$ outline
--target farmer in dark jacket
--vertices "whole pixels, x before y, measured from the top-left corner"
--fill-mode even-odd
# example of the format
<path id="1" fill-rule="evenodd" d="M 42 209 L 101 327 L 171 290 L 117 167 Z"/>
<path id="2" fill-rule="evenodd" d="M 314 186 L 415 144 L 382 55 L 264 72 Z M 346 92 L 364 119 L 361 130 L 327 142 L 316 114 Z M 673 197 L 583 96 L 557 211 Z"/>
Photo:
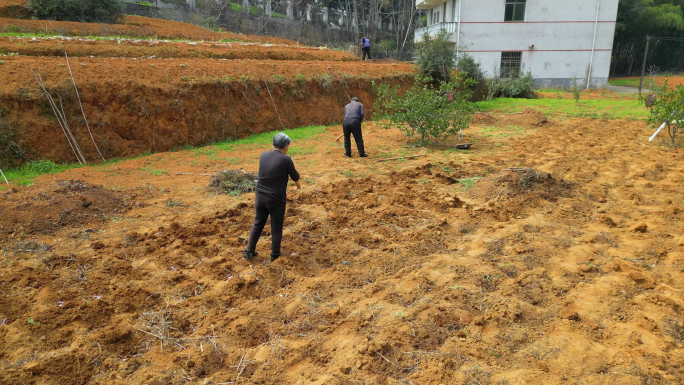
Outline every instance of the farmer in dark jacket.
<path id="1" fill-rule="evenodd" d="M 286 195 L 287 185 L 290 178 L 295 182 L 297 190 L 301 190 L 300 177 L 291 158 L 286 155 L 292 141 L 285 133 L 277 133 L 273 140 L 273 150 L 262 153 L 260 157 L 260 164 L 255 196 L 255 220 L 250 235 L 247 247 L 242 255 L 245 259 L 250 260 L 258 255 L 256 251 L 256 246 L 269 216 L 271 217 L 271 227 L 272 245 L 270 262 L 274 261 L 281 256 L 281 244 L 286 206 Z"/>
<path id="2" fill-rule="evenodd" d="M 352 156 L 351 151 L 351 135 L 353 135 L 355 140 L 360 157 L 365 157 L 369 156 L 365 152 L 364 143 L 362 135 L 361 125 L 364 118 L 365 113 L 363 104 L 360 103 L 357 97 L 352 97 L 350 103 L 345 106 L 344 113 L 343 131 L 344 135 L 345 156 L 350 157 Z"/>
<path id="3" fill-rule="evenodd" d="M 363 55 L 362 60 L 365 60 L 366 56 L 367 56 L 370 61 L 371 57 L 371 53 L 370 55 L 371 47 L 371 41 L 367 37 L 363 37 L 362 40 L 362 47 Z"/>

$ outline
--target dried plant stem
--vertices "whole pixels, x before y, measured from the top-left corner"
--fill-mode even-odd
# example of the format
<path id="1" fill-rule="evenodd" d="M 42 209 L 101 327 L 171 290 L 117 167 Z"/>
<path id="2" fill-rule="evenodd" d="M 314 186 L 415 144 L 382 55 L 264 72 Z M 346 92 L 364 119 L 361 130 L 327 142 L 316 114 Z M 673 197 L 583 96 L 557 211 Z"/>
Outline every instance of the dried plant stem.
<path id="1" fill-rule="evenodd" d="M 80 97 L 74 78 L 69 62 L 68 55 L 65 51 L 65 56 L 67 64 L 72 80 L 76 94 L 86 125 L 87 129 L 95 147 L 99 155 L 101 156 L 102 160 L 105 160 L 96 143 L 88 123 Z"/>
<path id="2" fill-rule="evenodd" d="M 280 116 L 274 100 L 271 93 L 267 83 L 264 79 L 264 83 L 266 87 L 273 104 L 278 117 L 280 122 L 283 129 L 285 129 L 285 127 L 282 120 Z"/>
<path id="3" fill-rule="evenodd" d="M 58 111 L 57 106 L 54 100 L 50 94 L 47 90 L 45 86 L 41 76 L 33 71 L 33 69 L 29 68 L 32 74 L 38 83 L 40 87 L 45 94 L 56 118 L 73 152 L 76 157 L 78 162 L 82 165 L 87 163 L 85 159 L 80 152 L 80 148 L 77 152 L 78 147 L 77 143 L 72 142 L 72 138 L 75 142 L 73 135 L 70 135 L 70 131 L 68 127 L 62 119 L 62 115 Z"/>

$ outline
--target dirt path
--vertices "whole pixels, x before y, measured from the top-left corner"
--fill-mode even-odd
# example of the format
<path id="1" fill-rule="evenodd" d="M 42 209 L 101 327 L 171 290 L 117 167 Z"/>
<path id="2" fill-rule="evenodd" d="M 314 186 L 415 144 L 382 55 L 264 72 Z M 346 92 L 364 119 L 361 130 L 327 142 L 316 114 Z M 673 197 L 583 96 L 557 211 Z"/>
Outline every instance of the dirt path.
<path id="1" fill-rule="evenodd" d="M 211 147 L 187 152 L 159 154 L 99 168 L 78 169 L 43 178 L 34 186 L 4 193 L 0 208 L 5 241 L 0 276 L 0 361 L 6 383 L 225 383 L 271 383 L 275 377 L 292 384 L 416 383 L 529 384 L 576 382 L 599 384 L 679 383 L 682 379 L 684 244 L 681 226 L 682 167 L 675 164 L 682 152 L 644 140 L 650 133 L 640 121 L 563 120 L 543 124 L 516 116 L 502 119 L 490 117 L 469 132 L 474 149 L 468 153 L 430 150 L 427 158 L 381 163 L 376 158 L 422 151 L 403 147 L 401 134 L 368 124 L 365 132 L 372 159 L 342 159 L 337 128 L 294 143 L 293 157 L 304 178 L 304 192 L 290 195 L 284 247 L 290 254 L 270 265 L 262 256 L 251 265 L 239 257 L 251 222 L 253 195 L 233 197 L 208 194 L 206 177 L 178 176 L 175 172 L 204 173 L 225 168 L 256 170 L 255 159 L 266 146 L 246 145 L 228 152 Z M 260 255 L 268 255 L 268 233 L 258 247 Z M 503 171 L 511 167 L 534 168 L 536 173 Z"/>

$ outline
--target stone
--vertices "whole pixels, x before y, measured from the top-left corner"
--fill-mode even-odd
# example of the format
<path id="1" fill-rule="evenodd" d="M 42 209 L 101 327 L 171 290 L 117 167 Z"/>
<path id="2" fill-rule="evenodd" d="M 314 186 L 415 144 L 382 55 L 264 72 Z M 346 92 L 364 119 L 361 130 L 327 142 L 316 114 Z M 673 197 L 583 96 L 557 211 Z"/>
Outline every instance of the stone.
<path id="1" fill-rule="evenodd" d="M 646 224 L 642 223 L 643 224 L 640 224 L 634 228 L 634 232 L 645 233 L 647 232 L 647 228 L 648 228 Z"/>
<path id="2" fill-rule="evenodd" d="M 641 272 L 637 271 L 631 271 L 628 275 L 630 279 L 634 280 L 638 285 L 645 289 L 652 289 L 656 286 L 653 280 L 645 275 Z"/>
<path id="3" fill-rule="evenodd" d="M 91 243 L 91 245 L 90 245 L 92 249 L 97 250 L 105 248 L 105 244 L 104 243 L 100 241 L 96 241 L 96 242 Z"/>
<path id="4" fill-rule="evenodd" d="M 579 320 L 580 318 L 578 312 L 568 307 L 561 309 L 559 313 L 560 318 L 564 319 L 573 320 Z"/>

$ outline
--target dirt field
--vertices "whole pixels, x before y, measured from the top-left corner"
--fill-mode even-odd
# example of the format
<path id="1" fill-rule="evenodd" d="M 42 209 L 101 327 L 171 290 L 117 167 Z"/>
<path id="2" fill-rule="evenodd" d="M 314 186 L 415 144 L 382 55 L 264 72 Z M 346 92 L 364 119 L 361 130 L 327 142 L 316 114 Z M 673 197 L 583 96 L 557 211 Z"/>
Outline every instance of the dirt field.
<path id="1" fill-rule="evenodd" d="M 125 16 L 123 24 L 104 24 L 22 19 L 6 18 L 0 18 L 0 32 L 27 32 L 47 34 L 55 34 L 63 36 L 98 36 L 107 37 L 111 36 L 134 37 L 153 39 L 209 41 L 232 40 L 273 44 L 281 44 L 298 45 L 293 40 L 264 36 L 245 35 L 227 32 L 214 32 L 194 25 L 172 21 L 135 16 Z"/>
<path id="2" fill-rule="evenodd" d="M 29 56 L 58 56 L 63 57 L 65 52 L 72 56 L 118 57 L 135 58 L 187 58 L 210 59 L 251 59 L 294 60 L 351 61 L 360 61 L 359 58 L 347 52 L 328 49 L 299 46 L 252 43 L 180 42 L 118 39 L 113 42 L 83 38 L 40 38 L 0 37 L 0 53 L 16 53 Z"/>
<path id="3" fill-rule="evenodd" d="M 671 86 L 684 85 L 684 77 L 680 77 L 672 76 L 668 77 L 662 76 L 650 77 L 646 76 L 644 80 L 645 86 L 648 86 L 651 82 L 655 81 L 658 85 L 662 86 L 664 81 L 667 79 L 668 81 L 668 85 Z M 610 80 L 624 81 L 626 84 L 634 87 L 638 87 L 640 79 L 640 77 L 629 77 L 627 78 L 616 78 Z"/>
<path id="4" fill-rule="evenodd" d="M 536 113 L 503 117 L 481 114 L 465 138 L 476 145 L 468 152 L 428 149 L 428 157 L 405 161 L 377 162 L 382 157 L 423 152 L 405 147 L 402 134 L 367 124 L 365 133 L 371 159 L 342 159 L 337 127 L 293 144 L 293 157 L 304 178 L 304 192 L 290 194 L 284 245 L 287 255 L 270 265 L 263 255 L 268 255 L 268 230 L 258 247 L 260 256 L 251 265 L 240 258 L 252 217 L 253 194 L 233 197 L 207 192 L 208 177 L 175 175 L 179 172 L 205 173 L 228 168 L 256 171 L 256 158 L 269 145 L 249 144 L 226 151 L 214 148 L 155 155 L 102 167 L 79 169 L 41 178 L 35 186 L 5 189 L 0 206 L 3 254 L 0 276 L 0 362 L 5 384 L 172 384 L 265 383 L 312 384 L 678 384 L 682 377 L 684 330 L 682 321 L 684 265 L 682 169 L 676 162 L 683 150 L 645 141 L 650 132 L 643 122 L 584 120 L 543 121 Z M 504 171 L 512 167 L 533 169 L 537 171 Z"/>

